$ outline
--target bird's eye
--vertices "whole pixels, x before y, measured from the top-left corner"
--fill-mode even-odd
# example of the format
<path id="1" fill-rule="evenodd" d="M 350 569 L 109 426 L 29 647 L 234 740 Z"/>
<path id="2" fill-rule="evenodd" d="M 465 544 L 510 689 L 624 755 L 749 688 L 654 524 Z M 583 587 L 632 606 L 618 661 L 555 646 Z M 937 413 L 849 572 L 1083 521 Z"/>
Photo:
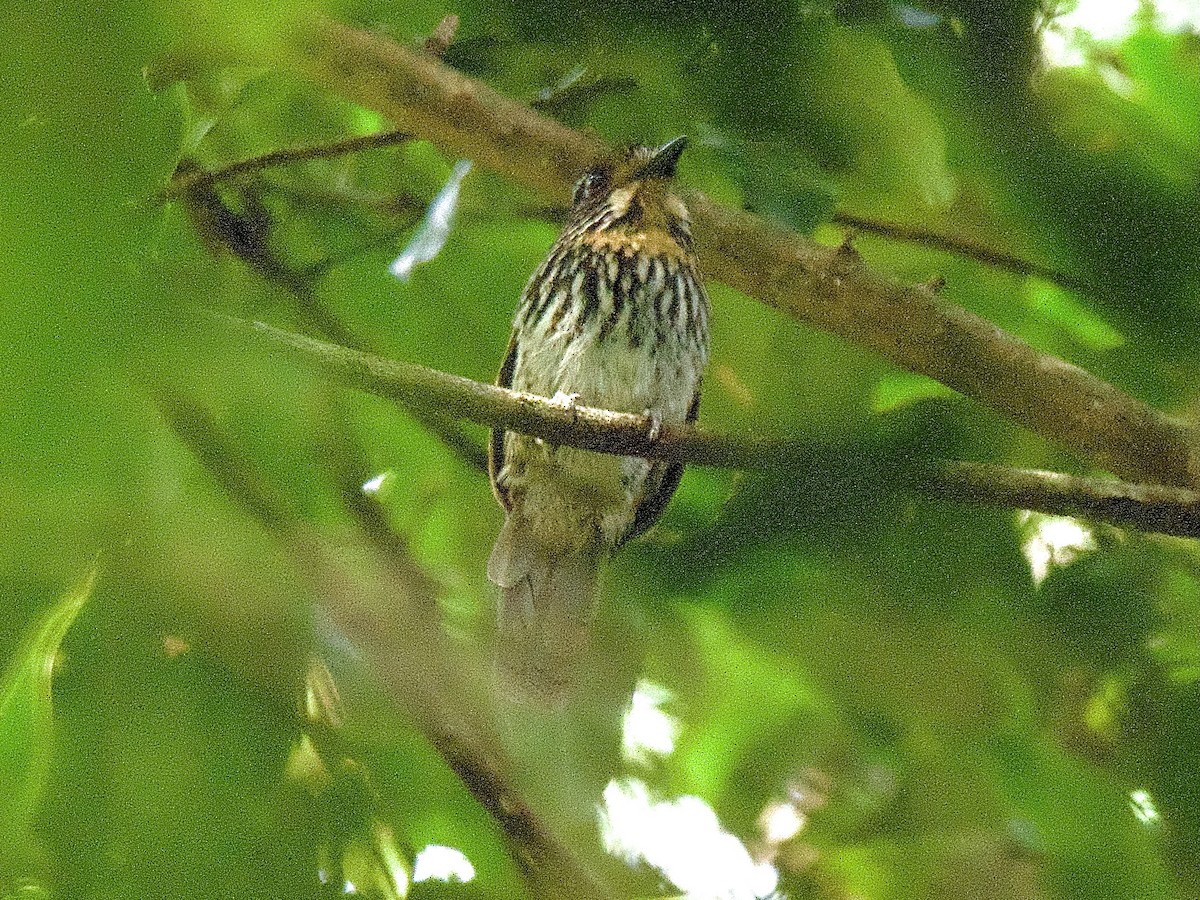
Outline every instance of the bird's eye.
<path id="1" fill-rule="evenodd" d="M 573 205 L 578 205 L 589 201 L 603 194 L 609 186 L 610 180 L 609 174 L 602 170 L 595 170 L 584 175 L 576 184 L 573 196 Z"/>

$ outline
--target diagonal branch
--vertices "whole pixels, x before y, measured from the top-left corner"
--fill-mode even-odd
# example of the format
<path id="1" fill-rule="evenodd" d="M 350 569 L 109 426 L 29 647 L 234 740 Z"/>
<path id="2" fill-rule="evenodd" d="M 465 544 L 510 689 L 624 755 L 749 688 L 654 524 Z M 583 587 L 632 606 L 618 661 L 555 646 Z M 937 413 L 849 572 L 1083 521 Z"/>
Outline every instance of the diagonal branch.
<path id="1" fill-rule="evenodd" d="M 709 466 L 762 468 L 793 459 L 788 442 L 736 437 L 682 425 L 663 424 L 658 437 L 652 437 L 652 424 L 646 416 L 567 404 L 531 394 L 518 392 L 414 364 L 390 360 L 266 325 L 213 313 L 214 318 L 234 332 L 258 338 L 266 346 L 293 356 L 307 367 L 319 371 L 348 386 L 405 404 L 435 405 L 447 418 L 525 433 L 552 442 L 606 453 L 684 460 Z"/>
<path id="2" fill-rule="evenodd" d="M 288 510 L 286 502 L 200 404 L 188 397 L 160 387 L 155 396 L 165 420 L 229 497 L 269 529 L 292 558 L 335 626 L 352 640 L 375 674 L 404 706 L 437 753 L 496 823 L 533 897 L 590 900 L 617 895 L 617 887 L 593 871 L 577 849 L 562 841 L 522 796 L 512 777 L 514 762 L 508 758 L 485 697 L 472 677 L 487 667 L 445 638 L 432 581 L 412 558 L 401 559 L 394 550 L 378 557 L 379 571 L 371 575 L 347 570 L 342 547 L 330 543 Z"/>
<path id="3" fill-rule="evenodd" d="M 348 138 L 332 143 L 281 149 L 231 163 L 215 170 L 208 170 L 197 167 L 175 175 L 162 194 L 163 199 L 179 199 L 198 189 L 210 188 L 216 184 L 270 168 L 318 159 L 327 159 L 405 143 L 413 139 L 412 135 L 397 130 Z"/>
<path id="4" fill-rule="evenodd" d="M 549 399 L 478 382 L 414 364 L 389 360 L 254 322 L 215 315 L 217 320 L 235 333 L 253 338 L 348 386 L 403 403 L 435 404 L 448 418 L 526 433 L 553 443 L 608 453 L 681 460 L 709 466 L 758 469 L 782 467 L 803 471 L 825 456 L 806 441 L 729 435 L 694 426 L 664 424 L 656 438 L 651 435 L 651 423 L 645 416 L 588 407 L 572 407 Z M 877 476 L 928 495 L 957 501 L 1081 516 L 1139 530 L 1200 538 L 1200 491 L 963 462 L 934 461 L 914 462 L 890 459 Z"/>
<path id="5" fill-rule="evenodd" d="M 866 218 L 847 212 L 835 212 L 831 218 L 835 224 L 898 241 L 912 243 L 973 259 L 983 264 L 1024 276 L 1034 276 L 1079 293 L 1086 293 L 1091 287 L 1086 281 L 1072 274 L 965 239 L 921 228 Z"/>
<path id="6" fill-rule="evenodd" d="M 929 286 L 903 284 L 867 269 L 852 248 L 829 248 L 693 192 L 687 195 L 705 273 L 793 317 L 868 348 L 908 370 L 928 375 L 1077 453 L 1098 466 L 1127 477 L 1183 486 L 1200 486 L 1200 433 L 1074 365 L 1042 352 L 982 318 L 943 299 Z M 387 116 L 407 130 L 558 201 L 566 197 L 572 180 L 605 149 L 600 141 L 550 119 L 422 53 L 408 49 L 382 37 L 323 19 L 301 31 L 294 45 L 296 64 L 328 89 Z"/>

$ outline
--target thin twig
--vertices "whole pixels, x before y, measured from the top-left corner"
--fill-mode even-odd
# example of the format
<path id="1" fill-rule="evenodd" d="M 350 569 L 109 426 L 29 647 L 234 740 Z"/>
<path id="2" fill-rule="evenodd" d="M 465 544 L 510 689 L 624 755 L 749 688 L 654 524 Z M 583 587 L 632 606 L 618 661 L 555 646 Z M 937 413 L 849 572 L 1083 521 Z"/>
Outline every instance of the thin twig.
<path id="1" fill-rule="evenodd" d="M 398 145 L 413 140 L 413 134 L 394 130 L 368 135 L 355 137 L 330 143 L 293 148 L 285 148 L 234 162 L 211 171 L 195 168 L 182 172 L 173 178 L 164 192 L 164 199 L 178 199 L 199 187 L 208 186 L 270 168 L 318 159 L 332 158 L 364 151 Z"/>
<path id="2" fill-rule="evenodd" d="M 423 44 L 424 51 L 436 57 L 442 57 L 452 44 L 458 29 L 460 20 L 458 15 L 452 13 L 445 15 Z"/>
<path id="3" fill-rule="evenodd" d="M 202 238 L 215 248 L 228 250 L 266 280 L 283 288 L 291 297 L 296 311 L 306 325 L 337 344 L 365 351 L 371 349 L 325 305 L 312 287 L 322 270 L 318 267 L 304 272 L 295 271 L 284 263 L 273 250 L 270 243 L 270 219 L 265 209 L 251 191 L 244 200 L 253 211 L 240 213 L 230 209 L 208 180 L 200 180 L 187 187 L 181 198 Z M 481 446 L 437 408 L 421 406 L 415 402 L 407 405 L 408 412 L 430 431 L 436 435 L 468 465 L 479 471 L 487 471 L 487 455 Z M 186 166 L 177 177 L 184 184 L 198 170 Z M 322 148 L 309 148 L 314 154 Z"/>
<path id="4" fill-rule="evenodd" d="M 652 424 L 646 416 L 563 403 L 475 381 L 411 363 L 392 361 L 277 329 L 269 325 L 218 316 L 218 320 L 236 334 L 251 336 L 348 386 L 405 403 L 436 404 L 448 417 L 532 435 L 554 444 L 572 446 L 605 453 L 684 461 L 709 466 L 755 469 L 788 467 L 798 472 L 825 454 L 815 452 L 812 442 L 725 434 L 696 426 L 663 424 L 657 437 L 652 436 Z M 1086 517 L 1144 531 L 1191 537 L 1200 536 L 1200 491 L 956 461 L 894 461 L 877 477 L 905 484 L 925 494 L 957 501 Z"/>
<path id="5" fill-rule="evenodd" d="M 975 242 L 921 228 L 869 219 L 845 212 L 835 212 L 831 218 L 834 223 L 868 233 L 900 241 L 918 244 L 973 259 L 984 264 L 1020 275 L 1038 277 L 1077 292 L 1084 293 L 1091 289 L 1085 279 L 1030 260 L 1002 252 Z"/>
<path id="6" fill-rule="evenodd" d="M 419 585 L 422 597 L 432 598 L 435 594 L 435 586 L 417 563 L 405 536 L 396 531 L 389 522 L 383 505 L 364 489 L 364 484 L 373 474 L 368 468 L 368 461 L 361 445 L 353 439 L 351 422 L 343 401 L 333 385 L 329 385 L 321 398 L 323 403 L 322 417 L 327 420 L 328 426 L 321 441 L 322 455 L 332 481 L 338 492 L 343 507 L 365 537 L 396 566 L 405 571 L 407 583 Z"/>
<path id="7" fill-rule="evenodd" d="M 255 468 L 203 407 L 191 398 L 163 385 L 154 387 L 154 399 L 160 413 L 170 427 L 205 466 L 214 480 L 243 510 L 272 531 L 280 532 L 293 517 L 284 498 Z"/>
<path id="8" fill-rule="evenodd" d="M 830 249 L 798 234 L 783 231 L 752 214 L 719 205 L 700 193 L 685 194 L 693 216 L 698 250 L 705 273 L 793 317 L 875 351 L 901 367 L 931 377 L 987 405 L 1105 469 L 1130 478 L 1186 486 L 1200 486 L 1200 432 L 1178 421 L 1080 368 L 1037 349 L 986 320 L 943 299 L 926 285 L 907 285 L 869 270 L 849 247 Z M 456 156 L 467 157 L 557 201 L 566 197 L 576 176 L 608 149 L 597 139 L 552 120 L 430 57 L 373 34 L 322 19 L 299 33 L 294 45 L 297 64 L 322 85 L 382 114 Z"/>
<path id="9" fill-rule="evenodd" d="M 987 464 L 954 461 L 937 463 L 914 484 L 923 493 L 956 501 L 1031 510 L 1052 514 L 1080 517 L 1146 532 L 1193 538 L 1200 537 L 1200 492 L 1158 485 L 1134 484 L 1112 479 L 1100 479 L 1039 470 L 1020 469 Z"/>

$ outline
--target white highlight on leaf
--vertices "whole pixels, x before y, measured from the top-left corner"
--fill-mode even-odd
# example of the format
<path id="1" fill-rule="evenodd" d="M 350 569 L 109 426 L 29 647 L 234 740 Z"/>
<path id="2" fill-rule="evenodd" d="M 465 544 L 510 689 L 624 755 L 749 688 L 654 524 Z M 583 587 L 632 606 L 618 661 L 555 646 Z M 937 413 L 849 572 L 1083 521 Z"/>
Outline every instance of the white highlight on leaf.
<path id="1" fill-rule="evenodd" d="M 1045 62 L 1052 67 L 1074 67 L 1084 65 L 1090 48 L 1096 44 L 1117 42 L 1125 38 L 1138 26 L 1142 0 L 1079 0 L 1072 9 L 1052 18 L 1042 30 L 1042 51 Z M 1157 0 L 1152 4 L 1154 15 L 1152 21 L 1158 29 L 1170 33 L 1200 28 L 1200 5 L 1193 0 Z"/>
<path id="2" fill-rule="evenodd" d="M 361 487 L 363 493 L 369 495 L 375 495 L 380 491 L 386 481 L 390 476 L 390 472 L 383 472 L 365 482 Z"/>
<path id="3" fill-rule="evenodd" d="M 772 896 L 778 884 L 778 872 L 770 863 L 756 861 L 738 838 L 723 829 L 713 809 L 698 796 L 682 796 L 672 800 L 656 800 L 643 781 L 634 777 L 610 781 L 603 793 L 603 804 L 599 810 L 600 831 L 606 850 L 632 866 L 643 861 L 658 871 L 681 891 L 688 900 L 759 900 Z"/>
<path id="4" fill-rule="evenodd" d="M 418 883 L 430 880 L 465 883 L 474 879 L 476 873 L 473 865 L 463 852 L 455 848 L 442 845 L 431 844 L 419 851 L 415 858 L 413 873 L 413 882 Z"/>
<path id="5" fill-rule="evenodd" d="M 941 24 L 945 19 L 942 15 L 909 4 L 898 4 L 893 7 L 894 14 L 905 27 L 917 29 L 931 28 Z"/>
<path id="6" fill-rule="evenodd" d="M 760 817 L 764 840 L 770 845 L 779 845 L 791 839 L 803 829 L 806 823 L 806 817 L 792 802 L 777 802 L 770 803 L 763 811 Z"/>
<path id="7" fill-rule="evenodd" d="M 1157 24 L 1163 30 L 1169 32 L 1181 32 L 1185 30 L 1200 30 L 1200 6 L 1193 0 L 1157 0 L 1155 7 Z"/>
<path id="8" fill-rule="evenodd" d="M 392 263 L 390 269 L 393 275 L 402 281 L 407 281 L 416 266 L 433 259 L 443 248 L 450 233 L 463 179 L 472 167 L 468 160 L 460 160 L 455 165 L 447 181 L 428 207 L 424 220 L 403 251 Z"/>
<path id="9" fill-rule="evenodd" d="M 642 678 L 638 683 L 632 695 L 629 707 L 624 714 L 622 736 L 624 756 L 627 760 L 645 765 L 651 764 L 653 756 L 665 757 L 673 753 L 680 728 L 678 721 L 661 707 L 672 699 L 671 691 L 660 685 Z"/>
<path id="10" fill-rule="evenodd" d="M 1030 535 L 1022 548 L 1031 570 L 1031 575 L 1035 585 L 1041 585 L 1053 566 L 1067 566 L 1082 554 L 1095 549 L 1095 542 L 1091 531 L 1076 519 L 1068 517 L 1050 516 L 1025 511 L 1020 514 L 1020 521 L 1031 528 Z"/>
<path id="11" fill-rule="evenodd" d="M 1160 821 L 1160 814 L 1149 792 L 1141 789 L 1134 789 L 1129 796 L 1129 806 L 1135 817 L 1143 826 L 1157 826 Z"/>

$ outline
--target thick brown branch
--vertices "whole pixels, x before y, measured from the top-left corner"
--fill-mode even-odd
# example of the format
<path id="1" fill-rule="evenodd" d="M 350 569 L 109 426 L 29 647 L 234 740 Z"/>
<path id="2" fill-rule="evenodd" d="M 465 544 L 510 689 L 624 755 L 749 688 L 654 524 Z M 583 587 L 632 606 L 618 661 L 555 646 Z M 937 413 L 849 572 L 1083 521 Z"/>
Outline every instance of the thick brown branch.
<path id="1" fill-rule="evenodd" d="M 298 63 L 329 89 L 392 119 L 396 124 L 459 155 L 466 156 L 556 200 L 568 200 L 574 179 L 605 147 L 597 138 L 574 131 L 448 66 L 428 54 L 406 48 L 390 40 L 328 20 L 320 20 L 297 41 Z"/>
<path id="2" fill-rule="evenodd" d="M 1004 414 L 1033 431 L 1075 451 L 1097 465 L 1128 477 L 1184 486 L 1200 484 L 1200 434 L 1076 366 L 1042 352 L 978 316 L 939 297 L 929 287 L 905 285 L 867 270 L 850 248 L 831 249 L 771 225 L 756 216 L 716 204 L 700 193 L 688 194 L 701 260 L 707 274 L 794 317 L 875 351 L 905 369 L 928 375 Z M 465 156 L 555 200 L 565 199 L 573 179 L 606 148 L 597 140 L 553 121 L 426 55 L 377 36 L 322 19 L 297 42 L 297 63 L 329 89 L 378 112 L 456 155 Z"/>
<path id="3" fill-rule="evenodd" d="M 1032 431 L 1066 446 L 1100 467 L 1137 479 L 1192 487 L 1200 476 L 1200 434 L 1071 363 L 1040 351 L 984 319 L 941 298 L 926 285 L 906 286 L 868 271 L 851 248 L 826 249 L 795 235 L 773 232 L 762 221 L 695 195 L 691 199 L 702 247 L 707 248 L 709 274 L 790 314 L 872 349 L 905 368 L 926 375 L 1009 416 Z"/>
<path id="4" fill-rule="evenodd" d="M 407 404 L 436 404 L 448 417 L 532 435 L 552 443 L 609 453 L 682 460 L 701 465 L 756 469 L 790 466 L 799 469 L 819 456 L 809 441 L 732 436 L 689 425 L 664 425 L 656 438 L 651 436 L 651 424 L 645 416 L 581 406 L 571 407 L 543 397 L 517 392 L 409 363 L 396 362 L 277 329 L 267 324 L 217 317 L 236 333 L 250 334 L 348 386 Z M 958 501 L 1082 516 L 1147 531 L 1183 536 L 1200 536 L 1200 493 L 1185 489 L 968 463 L 935 461 L 912 463 L 895 462 L 881 477 L 894 479 L 926 494 Z"/>

